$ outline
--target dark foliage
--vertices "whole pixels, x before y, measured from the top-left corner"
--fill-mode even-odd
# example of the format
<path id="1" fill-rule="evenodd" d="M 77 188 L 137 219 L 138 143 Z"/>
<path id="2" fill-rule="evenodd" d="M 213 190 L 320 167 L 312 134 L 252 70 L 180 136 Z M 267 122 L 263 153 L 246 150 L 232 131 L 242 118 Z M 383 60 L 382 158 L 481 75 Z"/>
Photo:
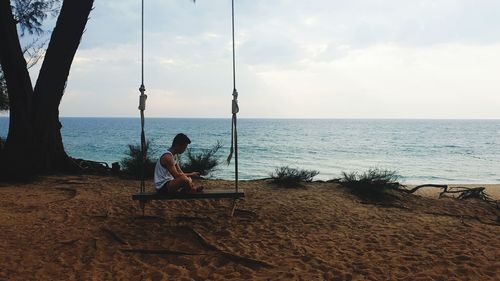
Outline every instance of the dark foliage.
<path id="1" fill-rule="evenodd" d="M 7 91 L 7 87 L 5 79 L 3 73 L 0 68 L 0 111 L 5 111 L 9 109 L 9 101 Z"/>
<path id="2" fill-rule="evenodd" d="M 205 176 L 209 174 L 215 170 L 220 163 L 220 161 L 216 154 L 223 145 L 218 141 L 218 142 L 209 149 L 205 149 L 198 153 L 194 153 L 191 148 L 187 150 L 186 159 L 185 161 L 181 161 L 181 169 L 185 172 L 199 172 L 201 176 Z"/>
<path id="3" fill-rule="evenodd" d="M 144 175 L 145 179 L 152 179 L 154 175 L 155 162 L 150 159 L 149 156 L 151 153 L 151 146 L 149 141 L 147 141 L 145 146 L 146 156 L 143 166 L 142 162 L 143 158 L 140 145 L 128 145 L 129 151 L 125 153 L 128 155 L 121 162 L 122 171 L 125 176 L 130 177 L 136 179 L 141 179 L 142 175 L 142 169 L 144 168 Z"/>
<path id="4" fill-rule="evenodd" d="M 318 175 L 320 171 L 312 170 L 307 170 L 292 168 L 288 166 L 280 166 L 282 167 L 276 168 L 275 172 L 270 174 L 273 183 L 285 187 L 290 188 L 297 187 L 301 187 L 303 183 L 312 181 L 314 177 Z"/>
<path id="5" fill-rule="evenodd" d="M 16 0 L 12 2 L 13 11 L 16 21 L 21 25 L 21 36 L 23 36 L 25 31 L 31 34 L 35 33 L 39 35 L 43 33 L 42 24 L 49 14 L 50 15 L 55 16 L 60 8 L 60 0 Z"/>
<path id="6" fill-rule="evenodd" d="M 385 191 L 398 189 L 402 186 L 398 181 L 400 177 L 396 171 L 373 169 L 369 169 L 369 170 L 360 174 L 356 172 L 347 173 L 342 171 L 342 177 L 339 182 L 344 186 L 350 189 L 354 194 L 366 199 L 375 199 L 373 200 L 382 199 L 380 200 L 387 199 L 388 194 Z"/>
<path id="7" fill-rule="evenodd" d="M 50 15 L 55 17 L 60 8 L 60 0 L 46 0 L 42 1 L 24 0 L 12 1 L 12 6 L 15 19 L 21 28 L 21 36 L 24 36 L 24 32 L 26 31 L 30 34 L 36 33 L 37 37 L 31 42 L 23 48 L 23 53 L 25 57 L 28 70 L 35 65 L 43 57 L 47 41 L 42 39 L 42 34 L 46 33 L 42 28 L 43 21 Z M 0 67 L 0 111 L 5 111 L 9 110 L 9 102 L 6 81 L 2 70 Z"/>

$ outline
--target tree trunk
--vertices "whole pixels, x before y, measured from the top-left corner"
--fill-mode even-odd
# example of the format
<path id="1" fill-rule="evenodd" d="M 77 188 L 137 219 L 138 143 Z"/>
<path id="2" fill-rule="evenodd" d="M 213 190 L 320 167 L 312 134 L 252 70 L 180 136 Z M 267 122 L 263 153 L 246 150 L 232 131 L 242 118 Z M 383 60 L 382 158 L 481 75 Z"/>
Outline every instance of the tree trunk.
<path id="1" fill-rule="evenodd" d="M 10 103 L 9 131 L 6 143 L 1 155 L 0 161 L 1 177 L 27 178 L 33 175 L 33 130 L 31 120 L 33 89 L 20 44 L 18 35 L 9 0 L 0 0 L 0 36 L 1 40 L 0 49 L 0 59 L 3 71 L 7 82 L 7 86 Z"/>
<path id="2" fill-rule="evenodd" d="M 85 28 L 93 4 L 93 0 L 65 0 L 63 4 L 46 53 L 34 91 L 34 108 L 33 121 L 36 144 L 35 148 L 37 160 L 37 170 L 44 173 L 57 171 L 70 172 L 77 170 L 78 166 L 68 157 L 64 149 L 60 131 L 61 127 L 58 108 L 67 82 L 71 65 Z"/>

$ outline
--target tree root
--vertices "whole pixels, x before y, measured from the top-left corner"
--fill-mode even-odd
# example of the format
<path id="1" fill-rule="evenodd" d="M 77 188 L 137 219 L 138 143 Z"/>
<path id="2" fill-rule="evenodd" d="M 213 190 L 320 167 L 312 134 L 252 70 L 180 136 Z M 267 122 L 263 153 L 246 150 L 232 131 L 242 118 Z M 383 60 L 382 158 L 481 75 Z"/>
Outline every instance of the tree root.
<path id="1" fill-rule="evenodd" d="M 192 216 L 177 216 L 175 217 L 176 221 L 207 221 L 212 220 L 208 217 L 204 217 Z"/>
<path id="2" fill-rule="evenodd" d="M 187 230 L 189 232 L 194 235 L 198 242 L 204 247 L 210 250 L 215 251 L 220 251 L 219 248 L 214 245 L 210 243 L 198 232 L 189 226 L 183 226 L 179 227 L 179 228 Z"/>
<path id="3" fill-rule="evenodd" d="M 148 254 L 181 256 L 184 255 L 192 256 L 207 255 L 218 255 L 228 260 L 242 265 L 247 267 L 254 268 L 258 268 L 262 267 L 267 268 L 272 268 L 275 266 L 269 263 L 251 258 L 240 256 L 223 250 L 212 244 L 205 239 L 199 232 L 188 226 L 181 226 L 180 229 L 184 229 L 193 234 L 202 246 L 207 249 L 214 252 L 213 254 L 207 253 L 193 253 L 173 250 L 165 249 L 120 249 L 121 252 Z M 112 231 L 106 228 L 100 228 L 115 240 L 123 244 L 128 244 L 122 239 L 118 236 Z"/>
<path id="4" fill-rule="evenodd" d="M 182 228 L 193 234 L 202 245 L 206 248 L 210 250 L 214 251 L 223 257 L 229 260 L 243 265 L 252 268 L 257 267 L 272 268 L 275 266 L 266 262 L 250 258 L 237 255 L 220 249 L 215 245 L 207 241 L 199 232 L 192 228 L 188 226 L 183 226 Z"/>
<path id="5" fill-rule="evenodd" d="M 272 268 L 275 266 L 266 262 L 254 259 L 241 256 L 220 250 L 219 249 L 218 253 L 227 259 L 234 262 L 239 263 L 245 266 L 253 268 L 256 267 Z"/>
<path id="6" fill-rule="evenodd" d="M 128 243 L 118 236 L 116 233 L 109 229 L 102 227 L 101 230 L 107 234 L 114 240 L 119 243 L 125 245 L 129 244 Z"/>
<path id="7" fill-rule="evenodd" d="M 106 212 L 107 213 L 96 215 L 91 215 L 90 217 L 94 218 L 103 219 L 108 218 L 108 213 Z"/>
<path id="8" fill-rule="evenodd" d="M 140 220 L 153 220 L 151 221 L 158 220 L 164 222 L 165 220 L 165 218 L 157 216 L 145 215 L 141 216 L 137 216 L 133 217 L 133 219 Z"/>
<path id="9" fill-rule="evenodd" d="M 396 208 L 398 209 L 409 210 L 409 208 L 403 205 L 395 203 L 385 203 L 383 202 L 379 203 L 375 203 L 367 201 L 358 201 L 359 203 L 369 205 L 379 206 L 385 208 Z"/>
<path id="10" fill-rule="evenodd" d="M 48 202 L 45 204 L 50 204 L 58 202 L 67 201 L 72 199 L 76 196 L 77 192 L 77 190 L 76 189 L 63 187 L 57 187 L 59 188 L 55 188 L 55 189 L 64 191 L 69 193 L 69 197 L 68 198 L 60 199 Z"/>
<path id="11" fill-rule="evenodd" d="M 68 198 L 64 200 L 69 200 L 75 197 L 77 193 L 77 190 L 72 188 L 63 187 L 59 187 L 55 189 L 65 191 L 69 193 L 69 198 Z"/>
<path id="12" fill-rule="evenodd" d="M 57 179 L 59 180 L 54 180 L 53 183 L 56 184 L 73 185 L 84 185 L 88 184 L 88 182 L 76 180 L 71 179 L 65 180 L 67 179 L 60 179 L 62 180 Z"/>
<path id="13" fill-rule="evenodd" d="M 425 214 L 440 216 L 444 216 L 448 217 L 459 218 L 463 222 L 464 219 L 471 220 L 475 220 L 482 224 L 484 224 L 494 226 L 500 226 L 500 224 L 499 222 L 495 223 L 486 222 L 479 217 L 477 216 L 465 215 L 460 215 L 444 213 L 430 212 L 422 212 Z"/>
<path id="14" fill-rule="evenodd" d="M 61 244 L 66 244 L 64 245 L 72 244 L 78 241 L 80 239 L 76 238 L 78 239 L 63 240 L 58 242 Z"/>
<path id="15" fill-rule="evenodd" d="M 120 249 L 120 251 L 125 252 L 135 253 L 148 254 L 167 255 L 177 255 L 175 256 L 186 255 L 194 256 L 197 255 L 205 255 L 207 254 L 199 253 L 192 253 L 179 251 L 164 249 Z"/>
<path id="16" fill-rule="evenodd" d="M 241 218 L 247 219 L 250 220 L 254 220 L 258 218 L 258 217 L 257 213 L 254 212 L 249 210 L 239 209 L 235 209 L 234 216 Z"/>

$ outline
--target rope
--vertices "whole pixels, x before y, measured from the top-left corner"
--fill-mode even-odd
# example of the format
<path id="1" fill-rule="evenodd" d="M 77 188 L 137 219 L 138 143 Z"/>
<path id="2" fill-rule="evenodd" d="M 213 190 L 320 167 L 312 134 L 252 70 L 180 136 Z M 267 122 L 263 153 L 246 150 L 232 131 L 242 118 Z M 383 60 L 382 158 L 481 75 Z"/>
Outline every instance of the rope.
<path id="1" fill-rule="evenodd" d="M 235 46 L 234 23 L 234 0 L 232 0 L 232 49 L 233 75 L 233 89 L 236 90 L 236 81 L 235 64 Z"/>
<path id="2" fill-rule="evenodd" d="M 233 74 L 233 87 L 232 114 L 231 137 L 231 144 L 230 153 L 227 159 L 227 163 L 230 163 L 234 151 L 235 159 L 235 192 L 238 192 L 238 157 L 237 134 L 237 113 L 239 112 L 238 99 L 238 93 L 236 89 L 235 53 L 234 17 L 234 0 L 232 0 L 232 52 Z M 146 141 L 144 129 L 144 113 L 147 96 L 143 93 L 146 91 L 144 84 L 144 0 L 141 0 L 141 85 L 139 89 L 140 93 L 139 107 L 141 118 L 141 154 L 142 158 L 141 181 L 141 185 L 140 189 L 141 193 L 145 193 L 145 162 L 147 157 L 145 148 L 146 144 Z"/>
<path id="3" fill-rule="evenodd" d="M 230 153 L 227 159 L 227 164 L 229 165 L 232 158 L 233 152 L 235 156 L 235 192 L 238 192 L 238 157 L 237 134 L 237 113 L 239 112 L 238 99 L 238 93 L 236 89 L 236 82 L 235 59 L 235 46 L 234 23 L 234 0 L 232 0 L 232 53 L 233 75 L 233 88 L 232 113 L 231 138 L 231 144 Z"/>
<path id="4" fill-rule="evenodd" d="M 142 0 L 141 3 L 141 86 L 144 86 L 144 0 Z"/>
<path id="5" fill-rule="evenodd" d="M 140 93 L 141 93 L 139 101 L 139 107 L 141 119 L 141 154 L 142 158 L 141 177 L 141 181 L 140 192 L 143 193 L 145 192 L 145 162 L 147 157 L 146 152 L 147 154 L 146 147 L 146 139 L 144 129 L 145 121 L 144 116 L 144 112 L 146 104 L 147 95 L 144 94 L 145 90 L 144 81 L 144 0 L 142 0 L 141 3 L 141 85 L 139 89 Z"/>

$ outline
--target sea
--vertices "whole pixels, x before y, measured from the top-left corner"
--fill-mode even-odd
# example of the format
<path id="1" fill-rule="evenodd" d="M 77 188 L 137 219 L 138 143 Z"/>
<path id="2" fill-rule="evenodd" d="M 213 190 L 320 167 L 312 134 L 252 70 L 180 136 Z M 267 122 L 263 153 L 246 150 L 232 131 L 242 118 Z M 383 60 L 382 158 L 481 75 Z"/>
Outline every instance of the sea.
<path id="1" fill-rule="evenodd" d="M 238 122 L 238 137 L 239 179 L 245 180 L 267 178 L 280 166 L 319 171 L 318 180 L 327 180 L 341 177 L 342 172 L 363 172 L 373 168 L 396 171 L 402 183 L 409 184 L 438 183 L 491 183 L 500 184 L 500 120 L 438 120 L 372 119 L 248 119 L 240 118 Z M 63 142 L 67 153 L 73 157 L 109 163 L 119 162 L 126 157 L 129 145 L 138 145 L 140 141 L 140 118 L 83 118 L 61 117 Z M 231 142 L 231 119 L 167 118 L 147 118 L 145 122 L 145 134 L 151 145 L 151 157 L 155 159 L 168 149 L 174 136 L 178 133 L 185 133 L 192 141 L 190 147 L 194 153 L 213 147 L 218 141 L 223 145 L 217 154 L 221 164 L 209 177 L 232 180 L 235 176 L 233 161 L 229 166 L 225 164 Z M 0 137 L 5 138 L 8 131 L 8 117 L 0 117 Z"/>

